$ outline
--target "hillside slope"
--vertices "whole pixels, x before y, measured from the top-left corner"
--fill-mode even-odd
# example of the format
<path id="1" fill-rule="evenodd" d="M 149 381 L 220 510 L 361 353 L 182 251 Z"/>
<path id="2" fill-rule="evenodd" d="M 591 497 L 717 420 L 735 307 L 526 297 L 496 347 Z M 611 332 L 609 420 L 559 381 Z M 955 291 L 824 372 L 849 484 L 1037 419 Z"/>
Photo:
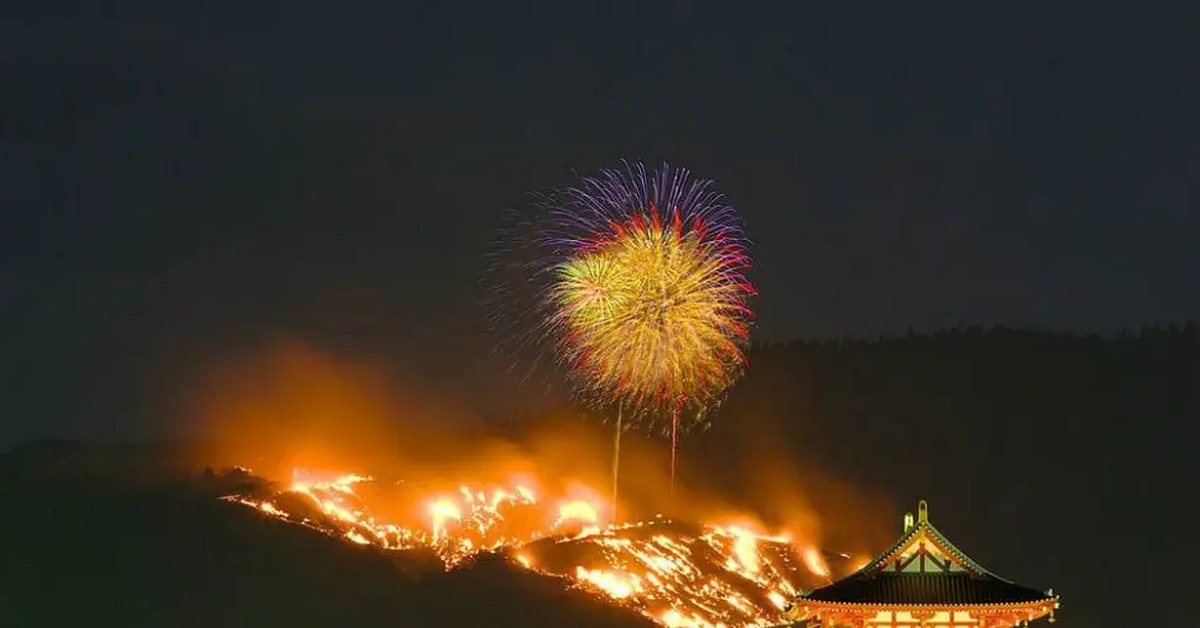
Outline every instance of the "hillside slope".
<path id="1" fill-rule="evenodd" d="M 426 568 L 419 556 L 399 558 L 256 515 L 249 509 L 223 502 L 197 482 L 176 479 L 157 486 L 131 488 L 112 482 L 84 482 L 79 476 L 37 481 L 29 479 L 30 455 L 8 455 L 0 492 L 6 510 L 0 533 L 11 540 L 0 569 L 0 626 L 73 626 L 82 625 L 234 627 L 273 626 L 573 626 L 624 628 L 650 626 L 637 615 L 603 604 L 584 592 L 566 590 L 560 581 L 511 567 L 501 559 L 484 559 L 448 574 Z"/>

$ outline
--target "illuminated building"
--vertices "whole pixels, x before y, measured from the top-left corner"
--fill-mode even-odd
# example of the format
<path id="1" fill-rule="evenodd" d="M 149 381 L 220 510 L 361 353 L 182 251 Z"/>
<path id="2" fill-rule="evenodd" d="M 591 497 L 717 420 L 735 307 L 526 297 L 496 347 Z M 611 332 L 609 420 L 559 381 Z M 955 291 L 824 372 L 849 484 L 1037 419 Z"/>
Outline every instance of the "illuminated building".
<path id="1" fill-rule="evenodd" d="M 788 614 L 797 626 L 832 628 L 1004 628 L 1024 625 L 1043 617 L 1052 622 L 1060 599 L 1051 591 L 1042 592 L 1013 583 L 990 572 L 960 551 L 928 521 L 928 506 L 921 500 L 915 523 L 911 513 L 905 515 L 903 535 L 893 546 L 858 571 L 832 584 L 801 595 L 792 604 Z"/>

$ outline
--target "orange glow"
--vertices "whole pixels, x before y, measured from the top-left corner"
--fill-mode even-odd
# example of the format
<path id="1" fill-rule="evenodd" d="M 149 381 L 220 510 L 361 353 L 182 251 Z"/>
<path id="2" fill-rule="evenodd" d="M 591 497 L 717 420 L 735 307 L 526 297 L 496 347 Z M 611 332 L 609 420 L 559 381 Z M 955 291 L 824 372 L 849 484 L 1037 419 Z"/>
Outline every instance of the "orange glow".
<path id="1" fill-rule="evenodd" d="M 516 566 L 565 579 L 614 603 L 629 606 L 665 626 L 700 628 L 766 626 L 781 621 L 786 603 L 802 589 L 827 583 L 830 571 L 820 552 L 808 545 L 796 545 L 788 534 L 768 535 L 749 519 L 725 526 L 679 524 L 664 518 L 613 526 L 600 515 L 613 511 L 598 491 L 581 484 L 570 485 L 563 495 L 537 492 L 539 484 L 526 477 L 508 486 L 463 484 L 454 491 L 441 491 L 419 501 L 415 524 L 389 523 L 367 506 L 366 493 L 381 488 L 371 476 L 350 473 L 331 474 L 295 469 L 286 489 L 269 496 L 232 495 L 224 499 L 254 508 L 259 513 L 341 537 L 351 543 L 395 551 L 422 548 L 434 549 L 449 570 L 478 551 L 505 550 Z M 327 518 L 319 521 L 303 511 L 306 502 Z"/>
<path id="2" fill-rule="evenodd" d="M 712 624 L 700 617 L 693 615 L 684 615 L 682 612 L 672 609 L 665 612 L 659 617 L 660 623 L 669 628 L 724 628 L 725 624 Z"/>
<path id="3" fill-rule="evenodd" d="M 611 434 L 573 416 L 550 415 L 502 440 L 431 426 L 453 425 L 472 416 L 428 395 L 416 382 L 406 383 L 367 365 L 335 361 L 305 346 L 291 343 L 219 370 L 186 401 L 215 445 L 203 464 L 243 465 L 231 479 L 224 498 L 254 514 L 313 530 L 371 550 L 396 553 L 419 549 L 421 569 L 426 555 L 435 553 L 447 570 L 482 552 L 503 553 L 514 566 L 552 577 L 667 626 L 732 628 L 776 625 L 785 619 L 779 603 L 828 582 L 831 574 L 846 571 L 841 558 L 828 565 L 815 546 L 823 531 L 805 492 L 836 496 L 835 505 L 852 492 L 844 486 L 815 482 L 780 469 L 787 454 L 761 456 L 765 468 L 752 468 L 737 503 L 682 485 L 672 502 L 664 502 L 670 485 L 656 445 L 634 439 L 623 445 L 622 478 L 638 478 L 622 486 L 620 510 L 626 523 L 614 526 L 610 475 Z M 638 513 L 654 512 L 668 504 L 677 520 L 659 516 L 637 522 Z M 769 507 L 777 520 L 769 526 L 745 512 Z M 855 510 L 836 521 L 875 521 Z M 877 546 L 878 539 L 850 540 L 855 548 Z M 252 466 L 258 477 L 246 482 Z"/>
<path id="4" fill-rule="evenodd" d="M 599 519 L 597 512 L 596 507 L 586 501 L 578 500 L 574 500 L 562 503 L 559 507 L 559 511 L 558 518 L 555 522 L 554 527 L 559 527 L 569 522 L 576 522 L 595 525 Z"/>
<path id="5" fill-rule="evenodd" d="M 758 561 L 757 542 L 757 537 L 740 528 L 734 527 L 726 530 L 735 537 L 732 550 L 734 556 L 744 569 L 751 574 L 758 573 L 760 565 Z"/>
<path id="6" fill-rule="evenodd" d="M 575 575 L 580 582 L 591 584 L 608 595 L 618 600 L 627 598 L 636 593 L 642 592 L 641 578 L 635 575 L 621 572 L 596 570 L 590 570 L 583 567 L 577 567 Z"/>
<path id="7" fill-rule="evenodd" d="M 461 521 L 461 514 L 455 504 L 451 501 L 447 499 L 441 499 L 434 502 L 430 507 L 430 515 L 432 522 L 432 532 L 435 539 L 446 536 L 446 523 L 451 520 L 456 521 Z"/>
<path id="8" fill-rule="evenodd" d="M 824 559 L 816 548 L 810 547 L 804 550 L 803 555 L 806 567 L 813 573 L 825 577 L 830 577 L 830 571 Z"/>

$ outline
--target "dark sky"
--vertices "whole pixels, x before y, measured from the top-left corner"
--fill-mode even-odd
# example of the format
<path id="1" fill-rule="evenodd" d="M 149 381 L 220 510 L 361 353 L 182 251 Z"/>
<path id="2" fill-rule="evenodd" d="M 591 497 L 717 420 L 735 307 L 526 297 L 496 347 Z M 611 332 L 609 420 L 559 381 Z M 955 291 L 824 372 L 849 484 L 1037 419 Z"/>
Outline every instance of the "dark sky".
<path id="1" fill-rule="evenodd" d="M 479 275 L 503 209 L 526 204 L 528 191 L 559 185 L 622 158 L 671 161 L 715 180 L 742 213 L 755 246 L 760 340 L 865 335 L 966 323 L 1000 323 L 1103 331 L 1195 317 L 1200 310 L 1200 258 L 1193 253 L 1200 226 L 1200 89 L 1194 76 L 1196 16 L 1091 6 L 1081 11 L 1043 4 L 1028 12 L 997 6 L 878 3 L 419 3 L 290 3 L 276 11 L 235 4 L 142 1 L 119 3 L 25 3 L 0 24 L 0 323 L 4 330 L 0 395 L 23 419 L 1 439 L 92 428 L 90 417 L 150 414 L 147 391 L 172 385 L 179 363 L 280 334 L 303 338 L 336 353 L 384 355 L 437 381 L 477 378 Z"/>

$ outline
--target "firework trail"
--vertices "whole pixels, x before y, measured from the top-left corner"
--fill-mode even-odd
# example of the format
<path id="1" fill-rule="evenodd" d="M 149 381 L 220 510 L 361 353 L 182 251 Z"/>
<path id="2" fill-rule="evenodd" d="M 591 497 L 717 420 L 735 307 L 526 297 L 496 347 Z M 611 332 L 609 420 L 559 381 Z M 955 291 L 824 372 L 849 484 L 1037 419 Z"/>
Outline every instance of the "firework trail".
<path id="1" fill-rule="evenodd" d="M 618 428 L 642 424 L 671 435 L 673 485 L 679 435 L 706 421 L 708 412 L 742 374 L 752 313 L 746 302 L 755 291 L 744 275 L 750 266 L 748 247 L 734 209 L 713 189 L 710 181 L 692 179 L 688 171 L 664 166 L 650 173 L 641 163 L 608 170 L 539 199 L 541 212 L 529 224 L 528 239 L 518 245 L 526 254 L 505 267 L 521 276 L 516 283 L 530 298 L 524 316 L 532 318 L 521 344 L 540 348 L 566 366 L 574 390 L 590 405 L 617 411 Z"/>

